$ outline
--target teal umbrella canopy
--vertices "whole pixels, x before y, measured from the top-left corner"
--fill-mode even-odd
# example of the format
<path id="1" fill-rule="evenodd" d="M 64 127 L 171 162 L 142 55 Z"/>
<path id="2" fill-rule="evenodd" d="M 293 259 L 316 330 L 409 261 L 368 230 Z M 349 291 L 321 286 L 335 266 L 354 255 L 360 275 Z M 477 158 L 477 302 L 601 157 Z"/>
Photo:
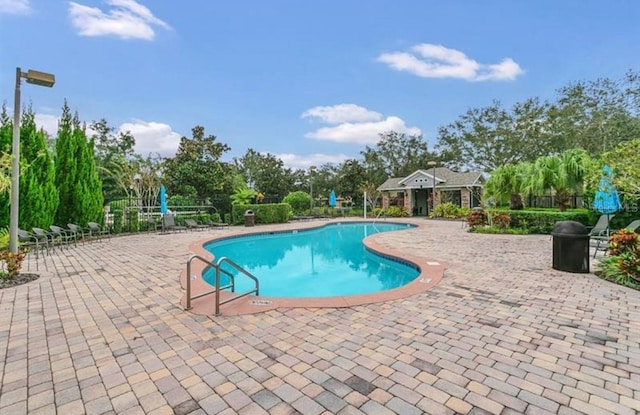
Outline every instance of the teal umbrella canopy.
<path id="1" fill-rule="evenodd" d="M 329 199 L 328 203 L 330 207 L 335 207 L 337 203 L 336 198 L 335 192 L 333 189 L 330 193 Z"/>
<path id="2" fill-rule="evenodd" d="M 162 214 L 164 214 L 168 212 L 166 193 L 166 189 L 164 185 L 161 185 L 160 190 L 160 210 Z"/>
<path id="3" fill-rule="evenodd" d="M 622 209 L 622 207 L 618 193 L 614 186 L 612 185 L 613 173 L 610 167 L 605 165 L 603 168 L 603 173 L 600 179 L 597 190 L 595 194 L 594 200 L 592 205 L 595 210 L 603 214 L 612 214 Z"/>

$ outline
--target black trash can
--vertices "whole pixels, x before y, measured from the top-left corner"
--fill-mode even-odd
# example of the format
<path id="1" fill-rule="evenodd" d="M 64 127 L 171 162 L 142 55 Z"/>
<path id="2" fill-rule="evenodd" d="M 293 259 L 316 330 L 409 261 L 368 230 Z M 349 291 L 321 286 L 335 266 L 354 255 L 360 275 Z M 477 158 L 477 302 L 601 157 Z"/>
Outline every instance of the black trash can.
<path id="1" fill-rule="evenodd" d="M 553 239 L 553 268 L 557 270 L 576 273 L 589 273 L 589 241 L 590 239 L 588 229 L 582 224 L 575 221 L 557 221 L 552 233 Z"/>
<path id="2" fill-rule="evenodd" d="M 247 227 L 254 226 L 255 224 L 255 216 L 253 211 L 251 210 L 247 210 L 244 214 L 245 226 Z"/>

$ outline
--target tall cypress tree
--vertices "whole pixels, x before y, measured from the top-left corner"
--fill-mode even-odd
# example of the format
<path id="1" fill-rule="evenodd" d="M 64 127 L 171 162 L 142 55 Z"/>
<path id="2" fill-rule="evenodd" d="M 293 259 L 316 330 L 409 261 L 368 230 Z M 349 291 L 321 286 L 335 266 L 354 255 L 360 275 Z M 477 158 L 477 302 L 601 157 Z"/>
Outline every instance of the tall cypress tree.
<path id="1" fill-rule="evenodd" d="M 12 140 L 12 122 L 7 113 L 6 105 L 3 105 L 0 114 L 0 154 L 6 155 L 12 152 L 11 146 Z M 10 188 L 7 188 L 6 191 L 0 192 L 0 228 L 9 228 L 10 210 L 9 202 L 10 198 Z M 4 179 L 10 179 L 10 170 L 7 169 L 4 173 L 7 177 Z"/>
<path id="2" fill-rule="evenodd" d="M 102 185 L 97 170 L 94 153 L 94 142 L 87 140 L 85 129 L 80 124 L 76 113 L 73 124 L 74 126 L 73 135 L 77 145 L 77 151 L 76 155 L 77 165 L 77 184 L 74 194 L 74 198 L 77 203 L 77 212 L 78 222 L 85 224 L 88 222 L 103 222 L 103 200 Z"/>
<path id="3" fill-rule="evenodd" d="M 60 203 L 56 217 L 57 222 L 62 224 L 75 223 L 84 226 L 90 221 L 101 222 L 103 217 L 103 200 L 101 183 L 98 177 L 93 151 L 93 143 L 88 141 L 84 129 L 81 125 L 77 113 L 73 117 L 65 100 L 56 143 L 56 183 L 58 188 Z"/>
<path id="4" fill-rule="evenodd" d="M 38 130 L 35 121 L 35 114 L 31 108 L 27 108 L 22 118 L 20 131 L 21 143 L 20 207 L 21 205 L 19 221 L 21 228 L 28 229 L 35 227 L 47 228 L 54 223 L 55 216 L 59 201 L 58 194 L 55 184 L 55 169 L 52 157 L 47 147 L 45 134 L 43 130 Z"/>
<path id="5" fill-rule="evenodd" d="M 66 224 L 75 221 L 75 215 L 73 197 L 73 193 L 76 186 L 77 166 L 75 158 L 76 150 L 76 144 L 73 135 L 73 129 L 71 112 L 65 100 L 62 110 L 62 116 L 59 122 L 56 144 L 55 166 L 56 172 L 56 184 L 59 194 L 59 204 L 56 215 L 56 222 L 60 224 Z"/>

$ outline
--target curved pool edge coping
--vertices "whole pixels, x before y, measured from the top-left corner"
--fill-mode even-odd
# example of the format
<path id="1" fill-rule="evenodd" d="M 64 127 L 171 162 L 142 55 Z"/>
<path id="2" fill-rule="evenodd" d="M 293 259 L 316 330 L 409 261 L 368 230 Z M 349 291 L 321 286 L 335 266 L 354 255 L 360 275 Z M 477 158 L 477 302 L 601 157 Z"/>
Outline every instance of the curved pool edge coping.
<path id="1" fill-rule="evenodd" d="M 417 266 L 421 273 L 411 282 L 401 287 L 374 293 L 346 296 L 293 298 L 258 296 L 248 296 L 221 306 L 221 316 L 229 316 L 259 313 L 282 308 L 339 308 L 397 300 L 409 297 L 429 290 L 440 282 L 447 267 L 443 262 L 414 256 L 377 243 L 375 234 L 364 239 L 363 244 L 375 254 L 390 257 Z M 373 222 L 369 220 L 354 218 L 356 219 L 324 221 L 319 223 L 292 224 L 292 228 L 282 229 L 263 229 L 259 226 L 249 232 L 231 231 L 222 235 L 216 235 L 189 243 L 189 249 L 193 254 L 201 256 L 213 262 L 213 255 L 204 248 L 206 244 L 214 241 L 237 237 L 272 233 L 291 232 L 295 230 L 310 230 L 333 224 L 347 222 Z M 212 290 L 212 286 L 206 283 L 201 277 L 206 265 L 201 261 L 193 261 L 191 271 L 192 277 L 191 290 L 192 296 Z M 212 294 L 191 301 L 190 312 L 200 315 L 214 315 L 215 305 Z M 417 221 L 387 220 L 386 223 L 412 224 L 417 227 L 390 232 L 402 232 L 413 229 L 425 230 L 427 223 Z M 180 285 L 184 292 L 179 303 L 184 309 L 186 301 L 186 268 L 180 274 Z M 223 300 L 235 295 L 222 290 L 220 295 Z"/>

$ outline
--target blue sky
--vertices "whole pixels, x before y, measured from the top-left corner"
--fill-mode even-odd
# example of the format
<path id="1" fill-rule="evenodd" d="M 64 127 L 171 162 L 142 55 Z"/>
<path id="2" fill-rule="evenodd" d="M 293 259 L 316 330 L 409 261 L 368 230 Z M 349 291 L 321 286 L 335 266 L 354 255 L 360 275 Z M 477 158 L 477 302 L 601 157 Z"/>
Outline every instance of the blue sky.
<path id="1" fill-rule="evenodd" d="M 191 136 L 191 128 L 199 124 L 233 149 L 224 158 L 241 157 L 248 148 L 278 155 L 288 167 L 299 168 L 358 157 L 367 144 L 373 147 L 384 130 L 422 134 L 432 150 L 438 127 L 451 122 L 472 107 L 488 106 L 495 98 L 507 106 L 534 96 L 554 100 L 556 89 L 573 81 L 607 77 L 616 79 L 640 67 L 640 2 L 635 0 L 439 1 L 417 0 L 242 0 L 226 1 L 204 0 L 0 0 L 0 98 L 12 110 L 16 67 L 55 73 L 56 83 L 52 90 L 22 83 L 22 103 L 32 104 L 44 129 L 54 133 L 64 99 L 87 122 L 105 117 L 113 127 L 131 131 L 137 140 L 136 151 L 145 155 L 153 151 L 171 157 L 181 136 Z"/>

